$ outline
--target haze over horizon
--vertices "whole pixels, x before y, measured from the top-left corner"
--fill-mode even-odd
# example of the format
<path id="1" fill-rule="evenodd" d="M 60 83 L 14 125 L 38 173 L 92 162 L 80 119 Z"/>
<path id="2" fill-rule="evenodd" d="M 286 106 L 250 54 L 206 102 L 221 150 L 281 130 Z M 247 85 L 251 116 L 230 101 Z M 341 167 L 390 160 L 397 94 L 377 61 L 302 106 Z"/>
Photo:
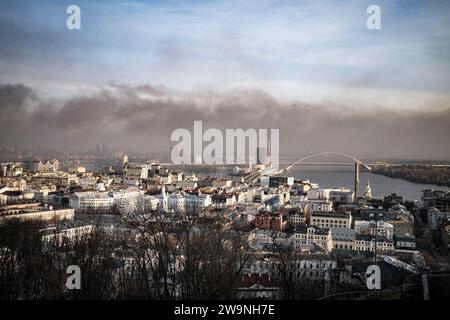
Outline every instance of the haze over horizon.
<path id="1" fill-rule="evenodd" d="M 224 92 L 204 91 L 174 91 L 165 87 L 148 85 L 142 86 L 116 85 L 102 87 L 97 93 L 64 99 L 44 99 L 29 87 L 19 84 L 15 85 L 0 85 L 0 98 L 3 106 L 0 110 L 0 125 L 1 147 L 16 145 L 24 147 L 43 145 L 58 147 L 67 146 L 71 149 L 86 149 L 105 142 L 111 147 L 125 146 L 128 150 L 151 150 L 156 153 L 168 154 L 170 146 L 175 145 L 170 141 L 171 131 L 184 127 L 192 132 L 195 119 L 203 121 L 204 128 L 232 129 L 237 128 L 276 128 L 280 129 L 280 156 L 329 151 L 348 153 L 360 158 L 412 158 L 448 160 L 450 152 L 448 143 L 450 116 L 450 110 L 419 111 L 409 110 L 400 112 L 389 108 L 358 108 L 333 104 L 311 104 L 298 101 L 280 102 L 262 90 L 229 90 Z"/>

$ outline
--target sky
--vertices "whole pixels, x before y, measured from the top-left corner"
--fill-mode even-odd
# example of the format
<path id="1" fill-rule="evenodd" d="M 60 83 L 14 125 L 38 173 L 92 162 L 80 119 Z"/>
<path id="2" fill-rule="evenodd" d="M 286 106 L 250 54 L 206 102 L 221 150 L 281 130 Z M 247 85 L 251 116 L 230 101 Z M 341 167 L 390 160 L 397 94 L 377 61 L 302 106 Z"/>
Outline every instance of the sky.
<path id="1" fill-rule="evenodd" d="M 426 121 L 447 115 L 450 105 L 450 1 L 387 0 L 345 0 L 275 1 L 262 0 L 232 1 L 48 1 L 16 1 L 2 0 L 0 4 L 0 75 L 2 111 L 25 108 L 31 121 L 37 108 L 47 115 L 50 121 L 69 108 L 73 119 L 78 119 L 83 106 L 67 107 L 82 101 L 104 101 L 105 97 L 130 109 L 136 104 L 157 103 L 184 103 L 202 111 L 206 122 L 212 110 L 228 105 L 231 111 L 238 104 L 247 112 L 263 101 L 271 101 L 270 111 L 289 114 L 292 107 L 302 117 L 306 118 L 302 108 L 309 105 L 320 123 L 328 117 L 337 124 L 342 116 L 348 117 L 349 126 L 359 127 L 361 117 L 370 124 L 373 117 L 395 113 L 410 125 L 409 131 L 400 133 L 409 149 L 398 151 L 398 145 L 387 146 L 385 155 L 450 158 L 449 147 L 421 148 L 420 152 L 413 149 L 413 142 L 428 139 L 445 142 L 450 131 L 442 123 Z M 13 135 L 19 143 L 34 144 L 33 131 L 6 127 L 0 145 L 11 144 Z M 66 26 L 66 7 L 73 3 L 81 7 L 81 30 L 69 30 Z M 381 10 L 381 30 L 369 30 L 366 26 L 367 6 L 377 4 Z M 430 128 L 442 124 L 424 139 L 413 135 L 422 124 L 410 124 L 422 118 Z M 312 129 L 311 137 L 327 129 L 316 124 Z M 291 127 L 292 123 L 273 120 L 272 126 Z M 372 131 L 368 137 L 375 135 L 380 143 L 387 140 L 378 133 Z M 370 150 L 355 148 L 349 151 L 371 154 Z M 350 127 L 342 140 L 355 135 Z M 49 138 L 61 145 L 68 141 L 58 141 L 48 132 Z M 80 123 L 81 128 L 90 124 Z M 325 144 L 320 138 L 317 143 Z"/>

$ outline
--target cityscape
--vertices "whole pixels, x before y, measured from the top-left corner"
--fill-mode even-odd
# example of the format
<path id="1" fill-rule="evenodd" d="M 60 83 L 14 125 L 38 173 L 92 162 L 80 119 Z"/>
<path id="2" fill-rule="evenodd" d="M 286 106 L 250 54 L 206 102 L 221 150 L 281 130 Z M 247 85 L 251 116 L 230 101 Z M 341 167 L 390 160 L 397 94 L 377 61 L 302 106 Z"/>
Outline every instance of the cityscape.
<path id="1" fill-rule="evenodd" d="M 0 3 L 0 191 L 0 300 L 87 300 L 230 301 L 234 302 L 304 300 L 442 300 L 450 297 L 450 69 L 450 7 L 447 2 L 363 1 L 174 1 L 116 1 L 71 3 L 46 0 L 39 5 L 30 1 L 7 1 Z M 193 305 L 175 304 L 171 315 L 209 316 L 214 310 Z M 238 311 L 253 316 L 261 305 Z"/>
<path id="2" fill-rule="evenodd" d="M 353 168 L 344 172 L 353 186 L 325 188 L 307 178 L 309 170 L 302 170 L 303 178 L 291 176 L 289 168 L 302 163 L 287 166 L 284 170 L 270 171 L 270 162 L 244 165 L 176 165 L 158 160 L 137 159 L 111 150 L 105 145 L 96 147 L 90 156 L 68 157 L 60 160 L 53 158 L 2 162 L 0 208 L 2 243 L 12 249 L 1 256 L 4 262 L 3 278 L 2 289 L 3 298 L 10 299 L 67 297 L 113 299 L 328 299 L 337 298 L 422 299 L 424 294 L 446 295 L 442 276 L 437 283 L 433 276 L 449 272 L 450 192 L 448 186 L 421 190 L 420 199 L 407 199 L 395 193 L 377 197 L 372 194 L 370 180 L 360 182 L 360 172 L 396 166 L 380 161 L 370 166 L 360 161 L 339 163 Z M 79 292 L 73 293 L 64 286 L 67 266 L 76 264 L 85 274 Z M 366 284 L 366 268 L 372 265 L 379 266 L 382 274 L 379 290 L 370 291 Z M 18 157 L 33 158 L 32 154 L 18 150 L 2 150 L 2 154 L 13 153 Z M 35 284 L 28 289 L 18 286 L 25 279 Z M 36 273 L 23 275 L 21 268 L 37 268 Z M 27 251 L 30 255 L 17 259 L 15 252 Z M 44 285 L 39 281 L 46 273 L 49 283 Z M 423 292 L 423 281 L 428 283 L 429 293 Z M 342 158 L 340 154 L 330 153 L 325 157 Z M 438 165 L 448 175 L 449 165 Z M 38 242 L 28 243 L 32 237 L 38 235 Z M 23 279 L 12 277 L 13 273 L 21 275 Z M 49 275 L 61 275 L 59 281 Z M 47 267 L 41 271 L 39 264 Z"/>

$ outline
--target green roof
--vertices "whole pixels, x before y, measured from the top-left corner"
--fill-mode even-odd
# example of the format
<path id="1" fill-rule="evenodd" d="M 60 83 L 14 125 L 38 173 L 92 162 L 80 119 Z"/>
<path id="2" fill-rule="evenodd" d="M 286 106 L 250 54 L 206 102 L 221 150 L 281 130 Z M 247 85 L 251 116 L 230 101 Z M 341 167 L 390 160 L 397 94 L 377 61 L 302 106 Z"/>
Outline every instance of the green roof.
<path id="1" fill-rule="evenodd" d="M 415 236 L 413 235 L 406 234 L 406 235 L 401 236 L 397 236 L 395 237 L 396 241 L 411 242 L 415 242 L 416 240 Z"/>

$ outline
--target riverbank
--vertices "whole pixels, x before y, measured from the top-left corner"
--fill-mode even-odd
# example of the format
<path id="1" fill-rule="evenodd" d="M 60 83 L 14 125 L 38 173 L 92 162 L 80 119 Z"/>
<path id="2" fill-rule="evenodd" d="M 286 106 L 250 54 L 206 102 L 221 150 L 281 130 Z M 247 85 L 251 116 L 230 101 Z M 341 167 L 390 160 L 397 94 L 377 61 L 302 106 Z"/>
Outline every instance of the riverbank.
<path id="1" fill-rule="evenodd" d="M 391 166 L 387 165 L 381 166 L 373 166 L 371 173 L 376 174 L 383 175 L 392 178 L 401 179 L 415 183 L 432 184 L 440 186 L 450 187 L 450 167 L 446 166 L 439 166 L 419 165 L 415 164 L 413 165 L 403 165 Z"/>

